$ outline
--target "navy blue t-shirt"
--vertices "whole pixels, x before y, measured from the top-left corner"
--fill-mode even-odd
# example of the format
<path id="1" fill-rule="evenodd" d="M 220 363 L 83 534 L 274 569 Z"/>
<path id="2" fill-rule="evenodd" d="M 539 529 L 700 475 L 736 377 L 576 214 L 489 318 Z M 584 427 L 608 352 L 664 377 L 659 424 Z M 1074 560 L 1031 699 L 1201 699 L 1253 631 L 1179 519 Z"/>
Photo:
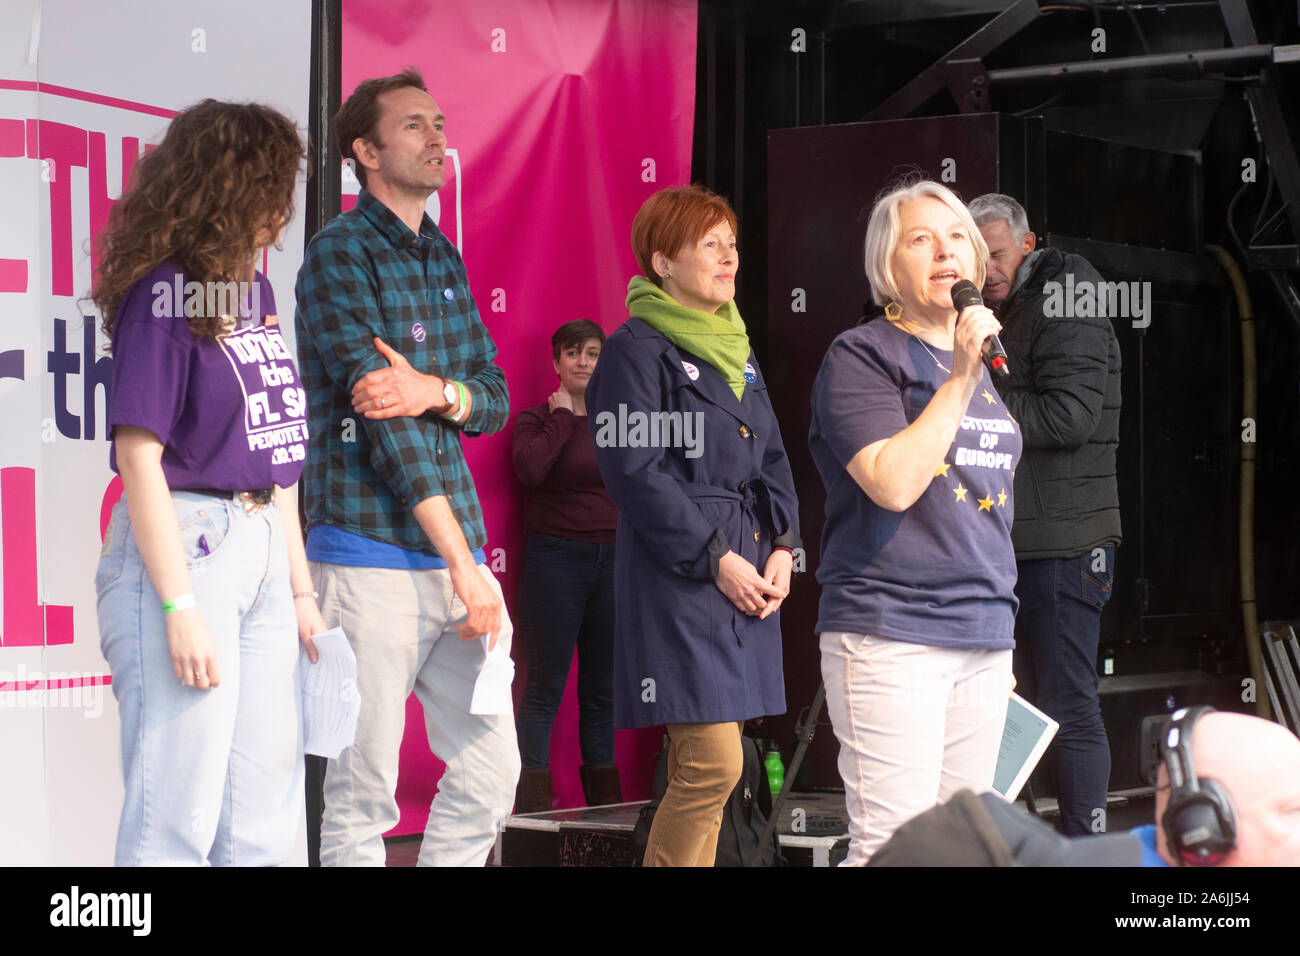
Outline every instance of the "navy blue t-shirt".
<path id="1" fill-rule="evenodd" d="M 846 470 L 849 462 L 862 448 L 898 433 L 918 418 L 952 368 L 952 352 L 925 345 L 883 317 L 841 333 L 829 348 L 813 387 L 810 449 L 827 491 L 826 518 L 817 577 L 823 589 L 816 632 L 839 631 L 872 635 L 933 646 L 979 649 L 1011 649 L 1017 600 L 1013 593 L 1017 572 L 1010 534 L 1013 517 L 1013 475 L 1023 447 L 1020 432 L 985 370 L 943 464 L 922 496 L 901 514 L 875 504 Z"/>

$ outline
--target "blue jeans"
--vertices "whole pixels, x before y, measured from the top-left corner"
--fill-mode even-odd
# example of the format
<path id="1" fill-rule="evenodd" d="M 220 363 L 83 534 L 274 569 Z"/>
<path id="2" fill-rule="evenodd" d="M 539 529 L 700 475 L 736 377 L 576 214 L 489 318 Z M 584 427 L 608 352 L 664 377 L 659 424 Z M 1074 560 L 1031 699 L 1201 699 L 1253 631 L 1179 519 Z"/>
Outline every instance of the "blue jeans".
<path id="1" fill-rule="evenodd" d="M 137 546 L 124 497 L 115 505 L 96 574 L 101 649 L 110 666 L 121 719 L 121 752 L 125 791 L 115 853 L 116 865 L 278 865 L 292 852 L 303 811 L 303 761 L 297 667 L 299 648 L 281 513 L 273 504 L 252 515 L 234 501 L 179 490 L 171 493 L 197 605 L 216 647 L 221 683 L 210 691 L 184 686 L 173 672 L 161 603 Z"/>
<path id="2" fill-rule="evenodd" d="M 525 638 L 527 679 L 516 722 L 522 765 L 525 770 L 545 770 L 549 765 L 549 744 L 552 726 L 564 692 L 576 644 L 578 655 L 579 740 L 583 763 L 591 767 L 615 763 L 613 716 L 614 600 L 613 576 L 615 544 L 584 542 L 530 531 L 519 590 L 520 626 Z"/>
<path id="3" fill-rule="evenodd" d="M 1097 663 L 1101 610 L 1111 594 L 1116 548 L 1106 546 L 1073 558 L 1018 562 L 1019 578 L 1015 590 L 1020 603 L 1016 624 L 1015 672 L 1024 685 L 1022 694 L 1061 725 L 1049 751 L 1055 762 L 1063 832 L 1070 836 L 1094 833 L 1104 817 L 1094 812 L 1106 808 L 1110 761 L 1109 744 L 1099 708 Z"/>

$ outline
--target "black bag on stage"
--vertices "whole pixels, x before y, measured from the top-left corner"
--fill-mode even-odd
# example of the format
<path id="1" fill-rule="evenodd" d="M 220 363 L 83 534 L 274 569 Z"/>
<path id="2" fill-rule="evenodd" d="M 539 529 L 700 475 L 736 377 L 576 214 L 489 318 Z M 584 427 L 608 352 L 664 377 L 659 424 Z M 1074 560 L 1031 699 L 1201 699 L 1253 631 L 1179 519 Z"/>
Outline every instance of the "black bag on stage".
<path id="1" fill-rule="evenodd" d="M 742 733 L 743 767 L 741 778 L 728 800 L 724 808 L 715 861 L 717 867 L 743 866 L 758 844 L 772 808 L 771 793 L 757 740 Z M 651 801 L 641 809 L 633 834 L 637 865 L 643 860 L 654 815 L 667 789 L 667 749 L 659 754 L 652 786 Z M 759 862 L 760 866 L 778 866 L 786 864 L 780 852 L 778 839 L 774 832 L 769 846 L 765 848 Z"/>

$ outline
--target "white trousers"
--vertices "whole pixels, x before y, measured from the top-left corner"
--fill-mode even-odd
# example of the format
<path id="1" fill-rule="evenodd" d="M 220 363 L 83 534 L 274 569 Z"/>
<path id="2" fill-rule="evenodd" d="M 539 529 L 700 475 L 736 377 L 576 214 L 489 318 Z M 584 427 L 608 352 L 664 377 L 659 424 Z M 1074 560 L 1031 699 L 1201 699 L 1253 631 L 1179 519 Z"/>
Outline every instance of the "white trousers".
<path id="1" fill-rule="evenodd" d="M 481 641 L 462 641 L 453 625 L 466 617 L 466 609 L 454 592 L 448 570 L 393 570 L 311 562 L 311 572 L 326 625 L 343 627 L 356 655 L 361 706 L 355 743 L 327 765 L 320 853 L 323 866 L 384 866 L 386 853 L 382 835 L 398 823 L 399 811 L 395 796 L 407 697 L 414 691 L 423 707 L 430 749 L 446 766 L 431 807 L 417 864 L 424 866 L 483 866 L 512 806 L 521 765 L 512 715 L 476 716 L 469 714 L 474 684 L 484 659 Z M 513 628 L 503 605 L 500 640 L 509 654 Z M 501 588 L 485 564 L 478 568 L 500 598 Z"/>
<path id="2" fill-rule="evenodd" d="M 820 638 L 821 662 L 829 712 L 839 745 L 838 767 L 845 786 L 851 848 L 842 866 L 863 865 L 900 825 L 964 788 L 980 792 L 991 788 L 1004 725 L 1011 680 L 1011 650 L 957 650 L 845 632 L 824 632 Z"/>

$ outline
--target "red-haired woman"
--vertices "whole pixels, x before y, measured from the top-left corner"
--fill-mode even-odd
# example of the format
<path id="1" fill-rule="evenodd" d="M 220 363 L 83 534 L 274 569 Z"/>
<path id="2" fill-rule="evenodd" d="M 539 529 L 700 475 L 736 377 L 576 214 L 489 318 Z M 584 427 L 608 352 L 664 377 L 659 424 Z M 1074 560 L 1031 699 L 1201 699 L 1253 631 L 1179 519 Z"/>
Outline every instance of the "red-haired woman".
<path id="1" fill-rule="evenodd" d="M 778 610 L 789 589 L 794 549 L 800 545 L 794 484 L 768 393 L 734 302 L 737 265 L 736 216 L 725 200 L 698 186 L 662 190 L 645 201 L 632 224 L 632 245 L 644 275 L 631 278 L 627 299 L 630 317 L 607 341 L 586 394 L 602 477 L 619 511 L 616 544 L 615 719 L 620 728 L 668 725 L 668 788 L 653 821 L 644 864 L 713 866 L 724 804 L 742 774 L 742 721 L 786 710 Z"/>
<path id="2" fill-rule="evenodd" d="M 109 406 L 110 465 L 121 475 L 126 493 L 113 510 L 96 576 L 100 638 L 120 707 L 125 795 L 114 854 L 118 865 L 262 865 L 283 863 L 293 847 L 302 810 L 302 751 L 296 674 L 299 640 L 316 656 L 310 638 L 324 629 L 311 587 L 293 488 L 303 467 L 307 439 L 304 394 L 276 319 L 272 288 L 253 262 L 290 219 L 303 149 L 294 123 L 269 107 L 205 101 L 177 115 L 159 147 L 141 159 L 102 236 L 94 293 L 115 360 Z"/>

